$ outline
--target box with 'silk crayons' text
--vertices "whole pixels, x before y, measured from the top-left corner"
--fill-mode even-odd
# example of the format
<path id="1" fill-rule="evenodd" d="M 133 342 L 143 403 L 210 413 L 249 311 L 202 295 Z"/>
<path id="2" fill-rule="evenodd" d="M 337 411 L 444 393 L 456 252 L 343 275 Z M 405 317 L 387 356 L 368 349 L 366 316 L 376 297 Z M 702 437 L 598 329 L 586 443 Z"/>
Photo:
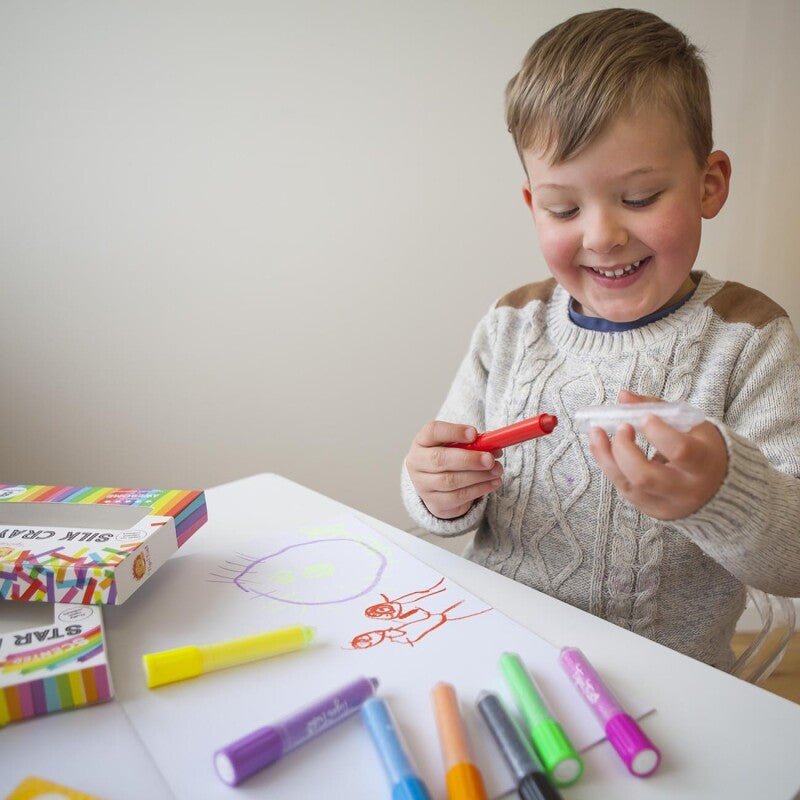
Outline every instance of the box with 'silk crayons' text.
<path id="1" fill-rule="evenodd" d="M 121 604 L 208 520 L 203 491 L 0 484 L 0 599 L 85 604 Z"/>

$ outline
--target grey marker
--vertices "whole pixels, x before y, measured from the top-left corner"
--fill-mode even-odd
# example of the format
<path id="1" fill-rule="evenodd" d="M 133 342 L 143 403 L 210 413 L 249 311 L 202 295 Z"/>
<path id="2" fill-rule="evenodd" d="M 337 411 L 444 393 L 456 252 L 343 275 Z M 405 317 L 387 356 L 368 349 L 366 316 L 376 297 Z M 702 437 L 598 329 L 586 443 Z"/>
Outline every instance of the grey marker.
<path id="1" fill-rule="evenodd" d="M 524 738 L 513 720 L 509 715 L 496 695 L 489 692 L 484 692 L 479 696 L 478 708 L 513 775 L 517 783 L 517 790 L 522 800 L 562 800 L 562 796 L 552 785 L 540 766 L 531 747 Z"/>

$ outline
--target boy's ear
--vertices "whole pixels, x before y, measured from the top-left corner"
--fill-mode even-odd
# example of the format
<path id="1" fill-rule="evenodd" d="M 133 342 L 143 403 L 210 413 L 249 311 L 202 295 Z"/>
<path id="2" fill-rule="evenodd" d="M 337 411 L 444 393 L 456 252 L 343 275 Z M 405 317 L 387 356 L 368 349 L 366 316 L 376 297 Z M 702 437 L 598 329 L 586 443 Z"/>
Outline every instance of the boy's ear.
<path id="1" fill-rule="evenodd" d="M 709 155 L 703 184 L 703 193 L 701 203 L 702 218 L 710 219 L 716 216 L 722 208 L 728 196 L 731 172 L 731 163 L 727 154 L 722 151 L 714 151 Z"/>
<path id="2" fill-rule="evenodd" d="M 533 215 L 532 196 L 529 181 L 526 179 L 523 183 L 522 187 L 522 191 L 524 202 Z"/>

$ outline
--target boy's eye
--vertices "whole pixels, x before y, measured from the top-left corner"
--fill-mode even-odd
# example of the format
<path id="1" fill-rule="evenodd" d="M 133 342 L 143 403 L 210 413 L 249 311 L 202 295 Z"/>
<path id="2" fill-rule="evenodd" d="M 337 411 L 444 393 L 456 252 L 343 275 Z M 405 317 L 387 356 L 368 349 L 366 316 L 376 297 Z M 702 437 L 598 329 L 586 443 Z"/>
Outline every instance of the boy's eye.
<path id="1" fill-rule="evenodd" d="M 578 211 L 577 207 L 569 210 L 561 211 L 557 211 L 548 209 L 550 215 L 558 219 L 569 219 L 576 215 Z"/>
<path id="2" fill-rule="evenodd" d="M 656 201 L 664 191 L 662 190 L 642 199 L 623 200 L 624 205 L 630 208 L 642 208 L 650 205 Z M 579 208 L 575 207 L 567 210 L 561 210 L 547 209 L 549 214 L 556 219 L 566 220 L 571 219 L 577 215 Z"/>
<path id="3" fill-rule="evenodd" d="M 647 206 L 653 203 L 660 196 L 662 192 L 660 191 L 646 198 L 637 200 L 624 200 L 623 202 L 629 207 L 635 208 L 639 208 Z"/>

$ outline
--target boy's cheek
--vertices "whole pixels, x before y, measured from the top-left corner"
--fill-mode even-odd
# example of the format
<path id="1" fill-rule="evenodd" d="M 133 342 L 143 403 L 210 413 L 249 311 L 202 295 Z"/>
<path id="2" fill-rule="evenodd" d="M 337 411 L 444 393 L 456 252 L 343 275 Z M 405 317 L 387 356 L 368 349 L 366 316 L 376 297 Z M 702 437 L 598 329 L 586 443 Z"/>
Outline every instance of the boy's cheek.
<path id="1" fill-rule="evenodd" d="M 549 224 L 540 224 L 537 229 L 540 247 L 546 261 L 553 270 L 569 269 L 573 267 L 574 258 L 577 251 L 577 245 L 574 237 L 568 236 L 566 232 L 555 229 Z"/>
<path id="2" fill-rule="evenodd" d="M 701 224 L 699 214 L 688 213 L 684 207 L 673 206 L 654 219 L 650 226 L 642 232 L 639 238 L 643 241 L 653 243 L 653 249 L 663 255 L 684 257 L 688 254 L 695 256 L 699 248 L 701 232 Z"/>

